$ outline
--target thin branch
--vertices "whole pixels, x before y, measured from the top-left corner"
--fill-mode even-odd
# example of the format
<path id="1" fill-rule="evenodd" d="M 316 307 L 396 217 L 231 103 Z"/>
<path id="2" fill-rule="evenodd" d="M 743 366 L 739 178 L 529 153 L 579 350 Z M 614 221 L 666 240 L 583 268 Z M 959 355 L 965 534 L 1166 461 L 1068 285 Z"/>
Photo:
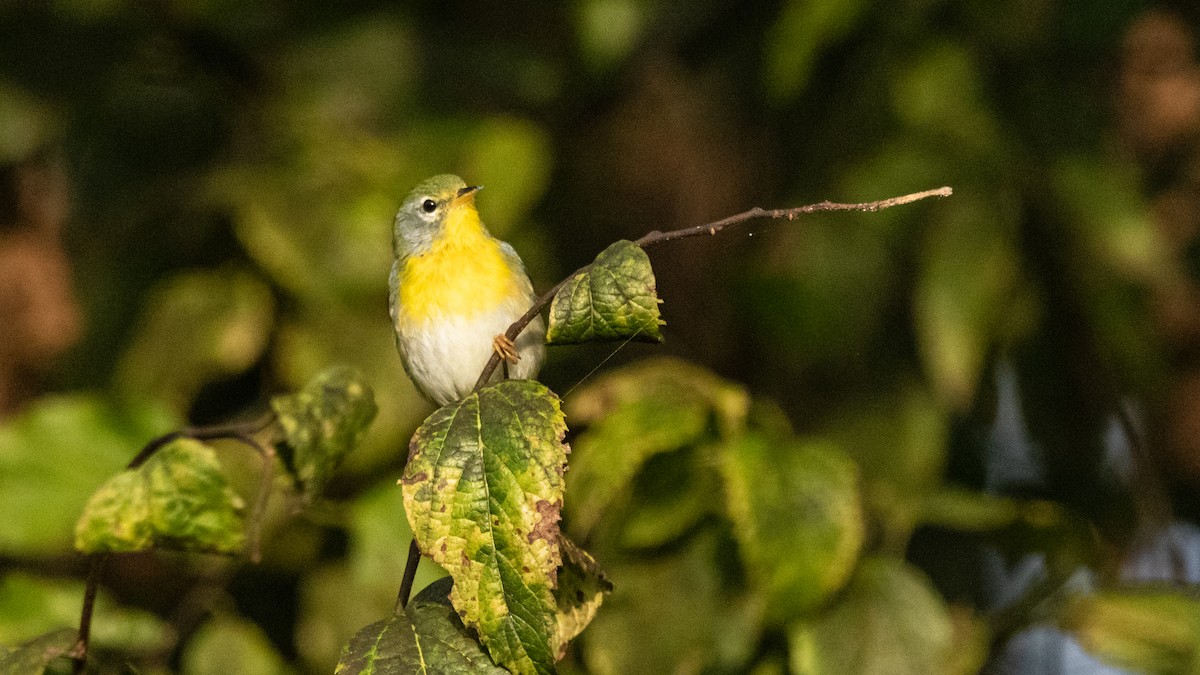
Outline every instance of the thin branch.
<path id="1" fill-rule="evenodd" d="M 79 625 L 77 642 L 70 654 L 73 660 L 73 672 L 77 674 L 85 672 L 86 663 L 90 640 L 90 632 L 101 571 L 107 555 L 93 554 L 89 558 L 89 568 Z"/>
<path id="2" fill-rule="evenodd" d="M 633 242 L 643 248 L 660 243 L 695 236 L 716 234 L 728 226 L 759 218 L 793 220 L 799 216 L 819 212 L 848 211 L 873 212 L 933 197 L 946 197 L 952 195 L 952 190 L 949 186 L 877 201 L 860 203 L 836 203 L 827 201 L 789 209 L 774 209 L 768 210 L 756 207 L 742 213 L 708 224 L 666 232 L 653 231 Z"/>
<path id="3" fill-rule="evenodd" d="M 397 599 L 395 606 L 394 613 L 398 614 L 402 612 L 408 603 L 421 555 L 418 545 L 414 536 L 411 542 Z"/>
<path id="4" fill-rule="evenodd" d="M 858 203 L 837 203 L 828 201 L 787 209 L 764 209 L 756 207 L 742 213 L 702 225 L 665 232 L 653 231 L 632 242 L 643 249 L 664 242 L 704 235 L 712 236 L 732 225 L 759 218 L 793 220 L 799 216 L 820 212 L 847 211 L 874 212 L 934 197 L 947 197 L 953 194 L 952 189 L 947 186 L 877 201 Z M 548 306 L 565 282 L 590 268 L 590 264 L 580 268 L 539 297 L 532 307 L 508 328 L 505 334 L 513 342 L 530 322 Z M 500 356 L 494 352 L 477 380 L 474 389 L 478 390 L 489 382 L 500 362 Z"/>
<path id="5" fill-rule="evenodd" d="M 143 464 L 149 459 L 158 451 L 173 441 L 188 436 L 185 432 L 180 430 L 176 430 L 163 435 L 149 441 L 130 461 L 126 466 L 126 470 L 136 469 Z"/>
<path id="6" fill-rule="evenodd" d="M 170 432 L 149 441 L 126 466 L 126 470 L 138 468 L 158 451 L 173 441 L 182 438 L 190 438 L 198 440 L 216 440 L 225 439 L 238 440 L 253 447 L 259 445 L 251 437 L 275 421 L 275 413 L 269 412 L 259 417 L 245 421 L 222 425 L 190 427 Z"/>

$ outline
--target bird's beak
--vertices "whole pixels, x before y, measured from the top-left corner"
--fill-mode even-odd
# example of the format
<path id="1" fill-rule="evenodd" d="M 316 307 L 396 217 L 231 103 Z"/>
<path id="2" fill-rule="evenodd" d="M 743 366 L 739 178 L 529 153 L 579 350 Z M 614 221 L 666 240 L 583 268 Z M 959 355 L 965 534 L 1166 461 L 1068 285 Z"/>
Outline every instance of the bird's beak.
<path id="1" fill-rule="evenodd" d="M 452 205 L 456 206 L 473 201 L 475 193 L 483 187 L 481 186 L 469 186 L 459 189 L 458 191 Z"/>

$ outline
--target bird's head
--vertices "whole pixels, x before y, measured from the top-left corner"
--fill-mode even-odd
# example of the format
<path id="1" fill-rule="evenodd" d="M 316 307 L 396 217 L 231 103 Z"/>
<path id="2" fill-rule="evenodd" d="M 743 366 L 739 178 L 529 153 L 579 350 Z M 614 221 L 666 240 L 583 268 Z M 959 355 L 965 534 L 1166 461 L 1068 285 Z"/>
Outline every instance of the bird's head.
<path id="1" fill-rule="evenodd" d="M 447 229 L 457 224 L 481 227 L 474 203 L 474 196 L 481 186 L 468 186 L 459 176 L 444 174 L 429 178 L 417 185 L 406 197 L 395 218 L 393 234 L 393 246 L 397 256 L 418 254 L 428 249 L 439 237 L 447 235 Z"/>

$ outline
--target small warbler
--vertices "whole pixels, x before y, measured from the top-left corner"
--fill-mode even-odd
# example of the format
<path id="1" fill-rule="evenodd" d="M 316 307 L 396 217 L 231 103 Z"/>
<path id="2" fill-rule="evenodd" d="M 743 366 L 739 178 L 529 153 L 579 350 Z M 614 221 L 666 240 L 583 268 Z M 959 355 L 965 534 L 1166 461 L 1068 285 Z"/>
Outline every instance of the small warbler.
<path id="1" fill-rule="evenodd" d="M 406 197 L 395 218 L 393 233 L 394 261 L 389 278 L 390 310 L 398 350 L 407 373 L 423 396 L 439 406 L 468 396 L 494 350 L 500 354 L 506 367 L 497 369 L 495 380 L 505 371 L 515 379 L 535 379 L 544 356 L 544 325 L 540 316 L 535 318 L 513 343 L 503 333 L 535 303 L 537 297 L 521 259 L 510 245 L 491 236 L 481 220 L 473 201 L 480 186 L 469 186 L 458 176 L 440 175 L 423 181 Z"/>

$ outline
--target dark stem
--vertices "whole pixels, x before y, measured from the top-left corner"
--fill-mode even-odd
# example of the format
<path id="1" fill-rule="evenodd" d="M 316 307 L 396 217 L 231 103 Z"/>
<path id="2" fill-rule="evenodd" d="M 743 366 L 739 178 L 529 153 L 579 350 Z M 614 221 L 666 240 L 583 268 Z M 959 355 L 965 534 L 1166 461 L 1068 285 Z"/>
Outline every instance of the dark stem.
<path id="1" fill-rule="evenodd" d="M 188 436 L 184 431 L 177 430 L 163 435 L 156 438 L 147 443 L 130 461 L 126 466 L 126 470 L 136 469 L 143 464 L 159 450 L 175 440 Z"/>
<path id="2" fill-rule="evenodd" d="M 74 662 L 72 671 L 77 674 L 83 673 L 86 666 L 90 637 L 90 631 L 99 584 L 99 579 L 104 562 L 107 556 L 93 553 L 89 558 L 89 569 L 83 601 L 78 632 L 78 640 L 71 653 Z"/>
<path id="3" fill-rule="evenodd" d="M 261 445 L 252 439 L 252 435 L 262 430 L 275 421 L 275 416 L 272 411 L 258 418 L 242 422 L 220 425 L 196 427 L 189 427 L 167 433 L 148 442 L 127 465 L 125 469 L 135 469 L 143 464 L 158 451 L 173 441 L 182 438 L 190 438 L 198 440 L 215 440 L 226 439 L 237 440 L 257 449 Z"/>
<path id="4" fill-rule="evenodd" d="M 397 598 L 394 613 L 398 614 L 402 612 L 408 603 L 417 570 L 421 556 L 415 537 L 410 544 L 403 576 Z"/>

